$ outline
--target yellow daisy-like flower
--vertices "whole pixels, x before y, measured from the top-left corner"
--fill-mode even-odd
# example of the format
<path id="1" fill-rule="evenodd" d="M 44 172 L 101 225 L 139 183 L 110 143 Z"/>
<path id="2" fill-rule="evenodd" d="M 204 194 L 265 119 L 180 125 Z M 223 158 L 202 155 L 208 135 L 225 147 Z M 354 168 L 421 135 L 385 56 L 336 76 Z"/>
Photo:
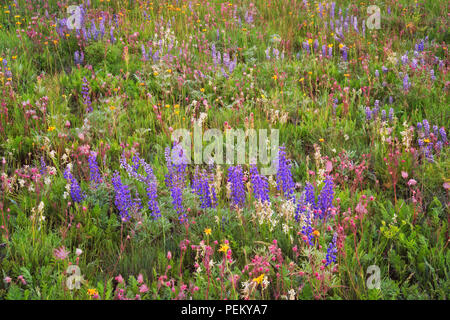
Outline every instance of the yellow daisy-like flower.
<path id="1" fill-rule="evenodd" d="M 256 278 L 253 279 L 252 282 L 256 282 L 257 284 L 261 284 L 264 278 L 265 274 L 264 273 L 262 274 Z"/>
<path id="2" fill-rule="evenodd" d="M 423 140 L 425 143 L 430 143 L 430 139 L 427 138 Z"/>
<path id="3" fill-rule="evenodd" d="M 320 232 L 318 230 L 314 230 L 313 234 L 315 237 L 319 237 L 320 236 Z"/>
<path id="4" fill-rule="evenodd" d="M 325 139 L 321 138 L 320 137 L 319 142 L 324 142 L 324 140 Z"/>
<path id="5" fill-rule="evenodd" d="M 221 246 L 219 250 L 217 251 L 227 253 L 228 249 L 230 248 L 228 244 L 221 244 Z"/>
<path id="6" fill-rule="evenodd" d="M 212 231 L 211 228 L 206 228 L 205 227 L 204 232 L 207 236 L 211 235 Z"/>
<path id="7" fill-rule="evenodd" d="M 278 75 L 274 75 L 272 78 L 276 81 L 278 77 L 276 76 Z"/>
<path id="8" fill-rule="evenodd" d="M 113 111 L 117 108 L 115 106 L 111 106 L 108 108 L 112 111 Z"/>
<path id="9" fill-rule="evenodd" d="M 88 289 L 87 292 L 90 296 L 98 295 L 98 290 L 96 289 Z"/>
<path id="10" fill-rule="evenodd" d="M 200 91 L 203 92 L 206 90 L 203 88 L 201 88 Z"/>
<path id="11" fill-rule="evenodd" d="M 56 128 L 57 127 L 51 126 L 49 127 L 48 128 L 48 132 L 54 131 Z"/>

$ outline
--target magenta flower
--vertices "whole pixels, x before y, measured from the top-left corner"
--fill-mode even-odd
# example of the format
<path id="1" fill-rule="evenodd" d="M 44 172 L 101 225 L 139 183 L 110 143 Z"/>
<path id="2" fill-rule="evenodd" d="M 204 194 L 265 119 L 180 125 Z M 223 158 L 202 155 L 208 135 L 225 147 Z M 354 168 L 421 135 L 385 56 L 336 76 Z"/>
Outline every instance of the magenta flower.
<path id="1" fill-rule="evenodd" d="M 54 257 L 58 260 L 65 260 L 68 256 L 70 252 L 63 246 L 59 247 L 61 248 L 54 249 L 53 253 Z"/>
<path id="2" fill-rule="evenodd" d="M 115 276 L 115 280 L 120 283 L 121 283 L 125 280 L 123 278 L 120 274 L 116 277 Z"/>
<path id="3" fill-rule="evenodd" d="M 144 283 L 141 287 L 140 285 L 139 292 L 141 293 L 145 293 L 149 291 L 149 289 Z"/>

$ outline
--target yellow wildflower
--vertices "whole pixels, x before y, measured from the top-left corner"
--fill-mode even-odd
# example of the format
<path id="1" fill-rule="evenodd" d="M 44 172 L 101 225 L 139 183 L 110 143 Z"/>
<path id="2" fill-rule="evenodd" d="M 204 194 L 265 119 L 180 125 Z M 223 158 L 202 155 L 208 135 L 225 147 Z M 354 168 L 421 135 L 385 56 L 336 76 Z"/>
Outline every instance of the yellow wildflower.
<path id="1" fill-rule="evenodd" d="M 221 246 L 219 250 L 217 251 L 227 253 L 229 248 L 230 248 L 228 244 L 221 244 Z"/>
<path id="2" fill-rule="evenodd" d="M 98 290 L 96 289 L 88 289 L 87 292 L 90 296 L 98 295 Z"/>
<path id="3" fill-rule="evenodd" d="M 257 284 L 261 284 L 264 278 L 265 274 L 264 273 L 262 274 L 256 278 L 253 279 L 252 282 L 256 282 Z"/>

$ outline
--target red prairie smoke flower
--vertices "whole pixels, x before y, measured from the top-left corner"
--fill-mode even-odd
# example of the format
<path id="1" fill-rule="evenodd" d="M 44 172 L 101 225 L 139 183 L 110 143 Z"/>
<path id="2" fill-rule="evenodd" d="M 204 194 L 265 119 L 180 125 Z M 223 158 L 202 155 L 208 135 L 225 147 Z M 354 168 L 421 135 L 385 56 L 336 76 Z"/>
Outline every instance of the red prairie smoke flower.
<path id="1" fill-rule="evenodd" d="M 68 256 L 70 252 L 63 246 L 59 247 L 61 248 L 54 249 L 53 253 L 54 257 L 58 260 L 65 260 Z"/>

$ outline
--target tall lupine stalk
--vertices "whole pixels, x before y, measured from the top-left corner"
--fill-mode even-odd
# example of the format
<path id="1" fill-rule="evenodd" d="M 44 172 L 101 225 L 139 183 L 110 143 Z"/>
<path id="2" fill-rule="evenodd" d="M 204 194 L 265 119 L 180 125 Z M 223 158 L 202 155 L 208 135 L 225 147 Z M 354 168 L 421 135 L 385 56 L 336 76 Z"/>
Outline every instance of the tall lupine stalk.
<path id="1" fill-rule="evenodd" d="M 330 242 L 328 247 L 327 250 L 325 266 L 326 267 L 331 264 L 336 262 L 337 247 L 336 246 L 337 235 L 336 233 L 333 235 L 332 242 Z"/>
<path id="2" fill-rule="evenodd" d="M 90 173 L 90 181 L 94 183 L 94 187 L 97 187 L 98 184 L 102 183 L 102 178 L 99 169 L 98 164 L 96 160 L 97 155 L 95 152 L 91 152 L 88 158 L 88 162 Z"/>
<path id="3" fill-rule="evenodd" d="M 332 206 L 332 202 L 334 197 L 333 182 L 331 176 L 327 176 L 327 177 L 324 182 L 324 186 L 322 188 L 321 192 L 318 197 L 318 201 L 317 205 L 319 210 L 319 214 L 321 218 L 327 217 L 329 210 Z"/>
<path id="4" fill-rule="evenodd" d="M 89 83 L 86 77 L 83 78 L 82 91 L 84 105 L 87 107 L 87 112 L 89 112 L 93 111 L 92 104 L 90 97 L 90 92 Z"/>
<path id="5" fill-rule="evenodd" d="M 186 161 L 187 159 L 183 149 L 180 145 L 174 145 L 172 151 L 168 146 L 165 151 L 166 164 L 169 172 L 165 177 L 166 185 L 169 189 L 173 200 L 172 203 L 179 216 L 180 223 L 187 222 L 187 215 L 184 207 L 183 206 L 183 198 L 182 196 L 185 185 L 186 171 Z"/>
<path id="6" fill-rule="evenodd" d="M 245 188 L 243 180 L 244 176 L 243 173 L 242 168 L 239 164 L 238 166 L 230 166 L 228 170 L 228 181 L 231 185 L 231 196 L 232 204 L 236 207 L 243 207 L 245 203 Z"/>
<path id="7" fill-rule="evenodd" d="M 71 172 L 71 167 L 69 164 L 63 174 L 64 177 L 68 182 L 70 186 L 70 195 L 73 201 L 77 203 L 81 203 L 86 197 L 85 193 L 82 191 L 80 186 L 78 182 Z"/>
<path id="8" fill-rule="evenodd" d="M 269 185 L 266 177 L 262 175 L 260 175 L 256 166 L 257 165 L 253 165 L 250 169 L 250 176 L 253 188 L 253 191 L 255 199 L 261 201 L 262 203 L 267 202 L 271 203 L 270 202 L 269 193 Z"/>
<path id="9" fill-rule="evenodd" d="M 152 215 L 154 219 L 161 217 L 161 213 L 157 199 L 157 180 L 150 165 L 142 158 L 140 158 L 138 154 L 135 154 L 132 160 L 133 165 L 128 164 L 125 155 L 122 155 L 120 161 L 121 167 L 125 169 L 129 175 L 139 181 L 143 182 L 146 186 L 146 192 L 149 200 L 147 204 Z M 145 173 L 145 175 L 138 173 L 139 167 L 142 167 Z"/>
<path id="10" fill-rule="evenodd" d="M 292 164 L 287 160 L 286 156 L 285 147 L 280 147 L 279 153 L 278 157 L 279 161 L 278 169 L 276 177 L 277 179 L 277 189 L 284 194 L 284 195 L 288 200 L 292 200 L 295 204 L 295 194 L 294 196 L 295 185 L 292 177 L 291 168 Z"/>
<path id="11" fill-rule="evenodd" d="M 195 174 L 193 179 L 192 186 L 194 193 L 200 197 L 200 203 L 201 201 L 200 207 L 203 209 L 216 207 L 217 203 L 217 200 L 214 185 L 210 175 L 204 170 L 200 171 L 198 167 L 196 167 Z"/>
<path id="12" fill-rule="evenodd" d="M 122 183 L 120 174 L 116 171 L 113 175 L 112 179 L 112 183 L 115 191 L 115 204 L 119 211 L 122 221 L 127 221 L 131 218 L 130 214 L 138 210 L 143 209 L 139 198 L 132 198 L 131 192 L 129 186 Z"/>

